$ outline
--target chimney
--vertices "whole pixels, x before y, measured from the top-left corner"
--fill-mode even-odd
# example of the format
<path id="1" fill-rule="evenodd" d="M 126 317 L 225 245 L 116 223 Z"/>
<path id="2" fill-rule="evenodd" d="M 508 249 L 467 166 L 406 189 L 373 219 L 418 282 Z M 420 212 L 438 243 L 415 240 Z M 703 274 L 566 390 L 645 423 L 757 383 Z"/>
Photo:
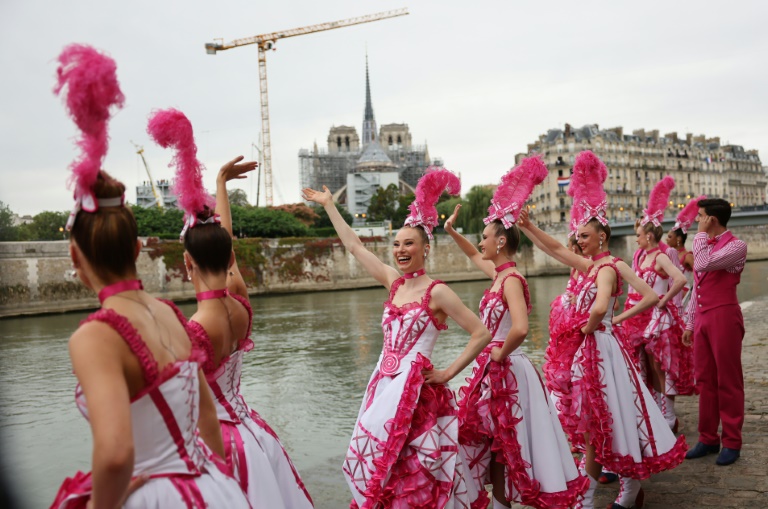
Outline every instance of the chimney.
<path id="1" fill-rule="evenodd" d="M 565 126 L 565 137 L 567 138 L 571 136 L 571 125 L 568 123 L 566 123 Z"/>
<path id="2" fill-rule="evenodd" d="M 671 132 L 673 133 L 668 133 L 664 135 L 666 139 L 667 138 L 673 140 L 674 144 L 678 142 L 678 136 L 677 132 Z"/>
<path id="3" fill-rule="evenodd" d="M 687 145 L 691 146 L 692 144 L 693 138 L 693 134 L 691 133 L 686 133 L 686 141 Z"/>
<path id="4" fill-rule="evenodd" d="M 659 130 L 657 129 L 650 131 L 649 135 L 653 138 L 655 142 L 658 142 L 659 138 Z"/>
<path id="5" fill-rule="evenodd" d="M 608 131 L 611 131 L 617 134 L 617 136 L 621 139 L 623 139 L 623 127 L 619 126 L 620 127 L 609 128 Z"/>

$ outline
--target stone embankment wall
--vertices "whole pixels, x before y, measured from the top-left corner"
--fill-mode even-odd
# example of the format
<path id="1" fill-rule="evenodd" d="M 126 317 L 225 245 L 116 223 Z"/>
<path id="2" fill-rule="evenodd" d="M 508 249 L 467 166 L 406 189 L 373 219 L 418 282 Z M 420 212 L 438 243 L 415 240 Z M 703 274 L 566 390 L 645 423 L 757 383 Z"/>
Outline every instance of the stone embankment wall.
<path id="1" fill-rule="evenodd" d="M 377 286 L 377 282 L 368 275 L 337 239 L 243 239 L 235 242 L 238 264 L 252 294 L 338 290 Z M 78 281 L 66 277 L 71 268 L 67 241 L 0 243 L 0 317 L 93 308 L 99 306 L 95 296 Z M 159 297 L 177 300 L 194 299 L 194 288 L 185 278 L 183 247 L 179 242 L 148 239 L 138 258 L 138 271 L 146 290 Z M 436 235 L 427 264 L 427 270 L 432 277 L 450 281 L 476 280 L 484 277 L 447 235 Z M 529 245 L 523 245 L 516 259 L 519 269 L 527 276 L 566 274 L 567 268 Z M 734 233 L 749 244 L 749 260 L 768 259 L 768 227 L 745 227 L 734 229 Z M 390 239 L 379 238 L 366 241 L 366 247 L 386 263 L 394 265 Z M 612 238 L 610 247 L 614 255 L 630 260 L 635 248 L 634 236 Z M 565 233 L 554 234 L 564 242 Z"/>

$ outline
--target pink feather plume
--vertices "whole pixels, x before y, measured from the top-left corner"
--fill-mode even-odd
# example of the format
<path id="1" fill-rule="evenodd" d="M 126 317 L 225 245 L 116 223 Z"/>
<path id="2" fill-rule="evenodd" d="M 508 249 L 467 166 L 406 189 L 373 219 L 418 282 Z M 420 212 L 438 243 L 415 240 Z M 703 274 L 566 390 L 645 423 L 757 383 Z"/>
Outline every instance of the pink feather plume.
<path id="1" fill-rule="evenodd" d="M 706 199 L 706 195 L 702 195 L 691 200 L 679 213 L 676 218 L 676 222 L 673 229 L 682 229 L 686 234 L 688 229 L 693 223 L 698 212 L 698 204 L 700 200 Z"/>
<path id="2" fill-rule="evenodd" d="M 585 204 L 593 212 L 603 207 L 606 196 L 603 186 L 608 174 L 607 167 L 595 154 L 588 150 L 580 153 L 576 158 L 568 192 L 574 199 L 572 215 L 575 209 L 580 217 L 576 218 L 576 223 L 582 223 L 588 220 L 584 215 L 589 211 L 584 208 Z"/>
<path id="3" fill-rule="evenodd" d="M 176 166 L 176 176 L 173 191 L 178 198 L 178 202 L 181 209 L 191 216 L 195 216 L 207 206 L 213 210 L 216 201 L 205 191 L 202 179 L 203 164 L 196 158 L 197 148 L 195 143 L 193 129 L 191 123 L 183 113 L 173 108 L 159 110 L 152 113 L 148 122 L 147 131 L 154 141 L 164 148 L 173 147 L 177 152 L 170 164 Z"/>
<path id="4" fill-rule="evenodd" d="M 666 176 L 654 186 L 650 193 L 649 198 L 648 205 L 644 212 L 649 216 L 653 216 L 659 212 L 664 210 L 667 206 L 670 195 L 675 186 L 674 179 L 670 176 Z"/>
<path id="5" fill-rule="evenodd" d="M 107 127 L 113 107 L 119 108 L 123 106 L 125 98 L 120 88 L 116 73 L 116 64 L 113 59 L 86 45 L 72 44 L 65 47 L 58 57 L 57 80 L 54 92 L 58 96 L 66 86 L 65 104 L 70 116 L 83 134 L 76 142 L 82 153 L 71 165 L 72 175 L 69 181 L 70 185 L 74 184 L 76 196 L 90 192 L 96 181 L 108 148 L 108 136 Z"/>
<path id="6" fill-rule="evenodd" d="M 417 184 L 415 192 L 415 199 L 409 207 L 411 213 L 406 221 L 406 225 L 422 225 L 429 233 L 438 223 L 438 214 L 435 205 L 444 191 L 452 195 L 459 195 L 461 187 L 460 180 L 456 175 L 444 168 L 434 166 L 430 166 L 426 171 L 425 175 L 420 178 Z"/>
<path id="7" fill-rule="evenodd" d="M 498 207 L 502 209 L 515 208 L 509 211 L 513 216 L 515 222 L 525 203 L 531 195 L 535 186 L 541 183 L 548 175 L 548 169 L 539 155 L 524 158 L 519 165 L 511 169 L 503 176 L 499 185 L 494 193 L 493 200 L 494 204 L 488 208 L 489 217 L 492 221 L 500 213 Z"/>

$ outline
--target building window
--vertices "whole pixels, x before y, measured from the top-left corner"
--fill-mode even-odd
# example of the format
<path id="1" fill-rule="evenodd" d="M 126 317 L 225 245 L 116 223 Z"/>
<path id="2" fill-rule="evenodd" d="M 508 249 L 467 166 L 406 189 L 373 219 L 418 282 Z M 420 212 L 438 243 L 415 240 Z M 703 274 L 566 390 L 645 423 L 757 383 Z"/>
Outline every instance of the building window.
<path id="1" fill-rule="evenodd" d="M 346 136 L 345 139 L 345 146 L 347 151 L 351 150 L 350 149 L 350 141 L 349 136 Z"/>
<path id="2" fill-rule="evenodd" d="M 337 146 L 340 151 L 342 144 L 342 142 L 341 137 L 339 136 L 336 141 L 337 141 Z"/>

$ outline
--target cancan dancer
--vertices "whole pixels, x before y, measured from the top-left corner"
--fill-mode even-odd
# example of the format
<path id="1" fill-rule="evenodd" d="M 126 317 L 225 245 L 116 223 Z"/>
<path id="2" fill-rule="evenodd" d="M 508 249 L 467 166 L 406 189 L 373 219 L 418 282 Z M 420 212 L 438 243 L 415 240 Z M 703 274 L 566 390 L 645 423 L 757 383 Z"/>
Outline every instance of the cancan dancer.
<path id="1" fill-rule="evenodd" d="M 542 380 L 531 362 L 520 347 L 527 335 L 531 305 L 527 282 L 517 269 L 513 259 L 520 243 L 520 233 L 514 223 L 533 190 L 549 173 L 539 157 L 528 157 L 507 173 L 495 191 L 478 250 L 472 243 L 452 228 L 462 205 L 457 205 L 452 216 L 445 222 L 445 230 L 479 269 L 494 281 L 485 292 L 480 307 L 480 316 L 494 339 L 477 359 L 467 385 L 460 389 L 459 414 L 459 438 L 470 464 L 479 495 L 471 506 L 488 507 L 486 484 L 493 484 L 493 509 L 508 508 L 511 501 L 542 509 L 570 508 L 582 497 L 589 484 L 588 479 L 579 473 L 555 409 Z"/>
<path id="2" fill-rule="evenodd" d="M 107 149 L 107 125 L 111 109 L 122 105 L 123 97 L 118 84 L 113 60 L 86 46 L 69 45 L 59 57 L 57 93 L 67 87 L 67 107 L 83 135 L 78 143 L 84 154 L 72 165 L 76 204 L 67 225 L 71 232 L 70 254 L 76 274 L 86 286 L 97 292 L 102 308 L 84 320 L 68 342 L 73 369 L 78 380 L 76 404 L 90 422 L 93 439 L 92 472 L 65 480 L 51 508 L 122 507 L 133 509 L 178 509 L 194 507 L 249 509 L 248 501 L 235 480 L 227 475 L 228 469 L 216 456 L 225 454 L 215 408 L 206 381 L 199 368 L 206 356 L 190 342 L 184 317 L 172 303 L 160 301 L 147 294 L 137 278 L 136 261 L 142 244 L 137 237 L 137 225 L 129 208 L 124 206 L 124 185 L 99 169 Z M 213 452 L 208 451 L 198 435 Z"/>
<path id="3" fill-rule="evenodd" d="M 605 166 L 592 152 L 586 151 L 577 156 L 572 180 L 580 181 L 583 193 L 577 200 L 581 207 L 577 234 L 584 256 L 590 256 L 591 260 L 579 257 L 531 223 L 526 211 L 522 212 L 517 224 L 536 245 L 560 261 L 585 273 L 586 277 L 577 292 L 575 309 L 570 321 L 570 332 L 564 331 L 558 340 L 579 344 L 573 361 L 571 399 L 565 427 L 573 443 L 582 445 L 586 452 L 585 469 L 590 478 L 590 486 L 580 506 L 585 509 L 594 507 L 594 493 L 602 465 L 621 476 L 621 487 L 618 497 L 610 507 L 614 509 L 642 507 L 644 496 L 639 482 L 652 474 L 675 467 L 682 461 L 686 447 L 684 437 L 675 438 L 636 369 L 629 355 L 613 334 L 613 303 L 622 292 L 622 278 L 626 279 L 643 296 L 639 304 L 624 314 L 624 319 L 659 302 L 652 289 L 634 274 L 624 262 L 612 258 L 607 248 L 610 237 L 603 184 L 608 172 Z"/>
<path id="4" fill-rule="evenodd" d="M 692 350 L 681 342 L 684 325 L 673 299 L 682 291 L 686 281 L 682 273 L 661 249 L 659 243 L 663 235 L 662 223 L 669 196 L 674 186 L 673 178 L 667 175 L 653 187 L 643 217 L 636 222 L 636 241 L 642 252 L 635 267 L 636 274 L 650 286 L 659 297 L 659 302 L 652 310 L 643 329 L 638 331 L 643 325 L 637 316 L 622 323 L 626 348 L 635 358 L 644 372 L 657 404 L 673 432 L 677 432 L 679 423 L 674 410 L 674 395 L 690 395 L 693 391 Z M 630 291 L 624 309 L 629 309 L 642 298 L 637 292 Z M 619 314 L 618 320 L 624 318 Z"/>
<path id="5" fill-rule="evenodd" d="M 483 324 L 443 282 L 429 279 L 425 272 L 425 265 L 430 255 L 432 230 L 437 224 L 436 202 L 444 190 L 457 195 L 460 187 L 458 177 L 443 169 L 430 169 L 419 181 L 409 217 L 394 239 L 392 254 L 398 269 L 385 264 L 366 248 L 340 215 L 327 188 L 322 193 L 308 188 L 303 190 L 304 198 L 324 206 L 345 247 L 371 275 L 389 291 L 382 319 L 384 342 L 382 352 L 367 387 L 343 466 L 343 472 L 353 496 L 351 508 L 377 509 L 386 508 L 456 509 L 465 508 L 477 497 L 469 468 L 459 448 L 457 408 L 454 395 L 446 383 L 472 362 L 490 342 L 491 335 Z M 446 328 L 447 316 L 472 335 L 468 344 L 456 360 L 445 370 L 433 369 L 430 358 L 440 330 Z"/>
<path id="6" fill-rule="evenodd" d="M 199 307 L 187 325 L 193 341 L 207 355 L 202 367 L 213 395 L 224 441 L 224 459 L 246 494 L 253 509 L 291 509 L 312 508 L 312 501 L 298 473 L 276 434 L 258 413 L 247 405 L 240 391 L 243 356 L 255 346 L 250 338 L 252 314 L 246 286 L 238 268 L 232 244 L 232 222 L 227 189 L 227 181 L 243 178 L 258 165 L 254 162 L 241 162 L 242 156 L 225 164 L 218 173 L 215 204 L 201 182 L 203 166 L 197 158 L 192 125 L 183 113 L 172 108 L 153 112 L 148 124 L 148 133 L 161 146 L 175 148 L 176 183 L 173 190 L 185 215 L 185 221 L 181 236 L 185 248 L 184 261 L 188 277 L 194 285 Z"/>

